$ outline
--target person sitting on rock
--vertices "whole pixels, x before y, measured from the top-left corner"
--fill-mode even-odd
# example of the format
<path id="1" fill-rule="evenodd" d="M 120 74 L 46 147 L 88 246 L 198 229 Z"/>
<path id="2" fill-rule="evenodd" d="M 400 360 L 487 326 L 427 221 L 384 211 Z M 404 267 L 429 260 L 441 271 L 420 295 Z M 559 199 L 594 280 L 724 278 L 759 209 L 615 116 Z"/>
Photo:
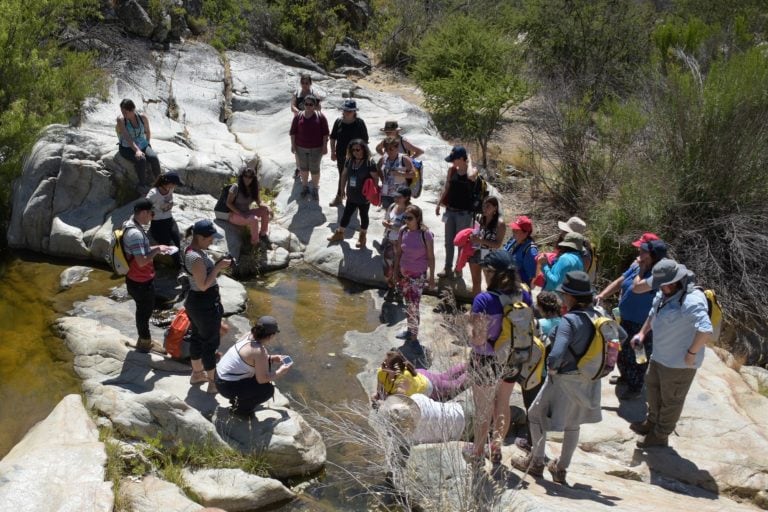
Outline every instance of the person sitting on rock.
<path id="1" fill-rule="evenodd" d="M 130 99 L 123 99 L 120 104 L 121 114 L 116 120 L 116 128 L 119 138 L 119 154 L 126 159 L 133 162 L 140 186 L 149 187 L 156 178 L 160 176 L 161 170 L 159 159 L 156 153 L 150 145 L 151 133 L 149 121 L 146 115 L 137 113 L 135 103 Z M 147 163 L 150 163 L 151 175 L 147 176 Z"/>
<path id="2" fill-rule="evenodd" d="M 275 389 L 273 381 L 283 376 L 292 367 L 292 362 L 283 355 L 270 355 L 266 346 L 273 342 L 280 331 L 276 319 L 271 316 L 261 316 L 252 328 L 250 333 L 237 342 L 224 354 L 216 365 L 215 382 L 220 394 L 231 401 L 230 412 L 236 416 L 250 417 L 259 405 L 273 398 Z"/>
<path id="3" fill-rule="evenodd" d="M 230 187 L 227 199 L 227 206 L 230 211 L 227 220 L 232 224 L 238 226 L 245 226 L 249 227 L 251 245 L 255 246 L 260 242 L 266 245 L 270 244 L 268 233 L 271 212 L 268 206 L 261 203 L 258 176 L 258 171 L 262 165 L 259 156 L 254 156 L 240 171 L 237 182 Z M 256 208 L 251 208 L 252 203 L 256 203 Z"/>
<path id="4" fill-rule="evenodd" d="M 435 372 L 420 368 L 416 369 L 412 363 L 404 357 L 402 353 L 395 351 L 388 351 L 377 373 L 377 391 L 372 397 L 374 402 L 385 399 L 392 394 L 402 394 L 408 396 L 418 393 L 425 395 L 436 401 L 447 401 L 452 399 L 469 387 L 467 376 L 467 363 L 461 363 L 454 366 L 445 372 Z"/>
<path id="5" fill-rule="evenodd" d="M 377 145 L 375 149 L 379 155 L 383 155 L 386 151 L 385 144 L 386 138 L 393 138 L 398 139 L 398 152 L 404 154 L 412 158 L 417 158 L 424 153 L 423 149 L 419 148 L 403 137 L 397 121 L 391 120 L 385 122 L 385 127 L 379 130 L 385 134 L 385 139 L 380 142 Z"/>
<path id="6" fill-rule="evenodd" d="M 183 186 L 179 176 L 176 172 L 171 171 L 160 175 L 146 196 L 153 204 L 153 217 L 150 226 L 149 233 L 154 241 L 163 244 L 176 247 L 176 251 L 171 255 L 177 269 L 181 267 L 180 242 L 180 232 L 171 212 L 174 203 L 173 192 L 176 186 Z"/>

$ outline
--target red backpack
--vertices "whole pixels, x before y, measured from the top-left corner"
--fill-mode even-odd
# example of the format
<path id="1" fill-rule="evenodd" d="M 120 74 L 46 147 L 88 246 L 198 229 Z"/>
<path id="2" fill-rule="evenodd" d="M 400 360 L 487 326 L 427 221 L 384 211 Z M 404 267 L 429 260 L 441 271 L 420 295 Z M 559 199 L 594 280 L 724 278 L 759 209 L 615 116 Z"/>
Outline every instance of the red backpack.
<path id="1" fill-rule="evenodd" d="M 164 347 L 168 355 L 175 359 L 179 359 L 183 358 L 183 351 L 182 349 L 185 336 L 190 326 L 190 321 L 184 306 L 178 310 L 176 315 L 165 333 L 164 342 Z"/>

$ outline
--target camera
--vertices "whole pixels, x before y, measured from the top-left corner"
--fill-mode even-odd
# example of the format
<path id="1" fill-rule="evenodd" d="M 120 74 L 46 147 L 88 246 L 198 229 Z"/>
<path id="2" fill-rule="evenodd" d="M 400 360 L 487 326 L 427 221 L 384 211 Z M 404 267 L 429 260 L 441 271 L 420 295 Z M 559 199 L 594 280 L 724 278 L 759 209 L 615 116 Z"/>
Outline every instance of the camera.
<path id="1" fill-rule="evenodd" d="M 230 259 L 231 261 L 231 263 L 230 268 L 235 268 L 237 265 L 237 261 L 235 257 L 230 253 L 228 253 L 222 257 L 222 261 L 224 259 Z"/>

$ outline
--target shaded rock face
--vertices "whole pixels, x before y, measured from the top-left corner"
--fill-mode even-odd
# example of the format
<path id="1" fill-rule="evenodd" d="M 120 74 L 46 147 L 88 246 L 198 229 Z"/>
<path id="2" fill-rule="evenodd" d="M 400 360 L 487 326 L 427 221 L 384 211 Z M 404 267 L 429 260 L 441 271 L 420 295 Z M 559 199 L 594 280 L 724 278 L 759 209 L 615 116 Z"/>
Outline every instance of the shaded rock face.
<path id="1" fill-rule="evenodd" d="M 349 44 L 337 44 L 334 48 L 332 55 L 334 62 L 339 66 L 347 66 L 361 69 L 366 72 L 371 71 L 372 63 L 369 57 L 361 50 Z"/>
<path id="2" fill-rule="evenodd" d="M 56 509 L 86 512 L 110 512 L 113 508 L 113 497 L 111 482 L 104 482 L 104 465 L 106 461 L 106 453 L 98 435 L 96 427 L 86 411 L 79 395 L 68 395 L 54 409 L 48 417 L 33 427 L 26 435 L 0 462 L 0 501 L 3 509 L 30 512 L 46 512 L 52 510 L 54 503 Z"/>

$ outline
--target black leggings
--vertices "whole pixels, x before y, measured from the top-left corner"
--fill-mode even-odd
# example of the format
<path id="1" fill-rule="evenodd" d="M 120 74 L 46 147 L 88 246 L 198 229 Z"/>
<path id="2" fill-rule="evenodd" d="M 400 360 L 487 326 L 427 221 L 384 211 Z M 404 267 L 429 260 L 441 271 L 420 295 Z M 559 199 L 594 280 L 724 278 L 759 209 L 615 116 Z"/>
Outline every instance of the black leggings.
<path id="1" fill-rule="evenodd" d="M 345 205 L 340 223 L 340 228 L 346 228 L 348 225 L 356 209 L 359 211 L 360 219 L 360 224 L 361 230 L 367 230 L 369 223 L 369 215 L 370 203 L 359 204 L 347 201 Z"/>
<path id="2" fill-rule="evenodd" d="M 120 155 L 133 163 L 140 185 L 151 186 L 161 173 L 161 169 L 159 159 L 157 155 L 150 145 L 144 149 L 145 159 L 136 159 L 134 149 L 120 145 L 119 150 Z M 147 164 L 149 163 L 151 171 L 151 176 L 147 176 Z"/>
<path id="3" fill-rule="evenodd" d="M 126 286 L 128 294 L 133 298 L 136 304 L 135 320 L 138 337 L 144 339 L 150 339 L 149 321 L 153 312 L 155 300 L 155 294 L 154 279 L 144 282 L 136 282 L 126 277 Z"/>
<path id="4" fill-rule="evenodd" d="M 247 378 L 235 381 L 226 381 L 222 379 L 216 373 L 215 378 L 216 386 L 220 394 L 224 397 L 229 399 L 234 413 L 249 414 L 253 412 L 257 406 L 267 401 L 273 397 L 274 393 L 274 385 L 271 383 L 261 384 L 254 378 Z"/>
<path id="5" fill-rule="evenodd" d="M 172 218 L 151 221 L 149 232 L 155 242 L 159 244 L 168 245 L 173 245 L 180 249 L 180 233 L 177 224 L 173 218 Z M 172 257 L 178 268 L 181 266 L 181 251 L 175 253 Z"/>
<path id="6" fill-rule="evenodd" d="M 213 370 L 216 365 L 216 352 L 220 343 L 220 330 L 223 313 L 218 286 L 214 286 L 203 292 L 190 290 L 185 302 L 185 306 L 190 322 L 190 358 L 194 360 L 201 359 L 205 371 Z"/>

